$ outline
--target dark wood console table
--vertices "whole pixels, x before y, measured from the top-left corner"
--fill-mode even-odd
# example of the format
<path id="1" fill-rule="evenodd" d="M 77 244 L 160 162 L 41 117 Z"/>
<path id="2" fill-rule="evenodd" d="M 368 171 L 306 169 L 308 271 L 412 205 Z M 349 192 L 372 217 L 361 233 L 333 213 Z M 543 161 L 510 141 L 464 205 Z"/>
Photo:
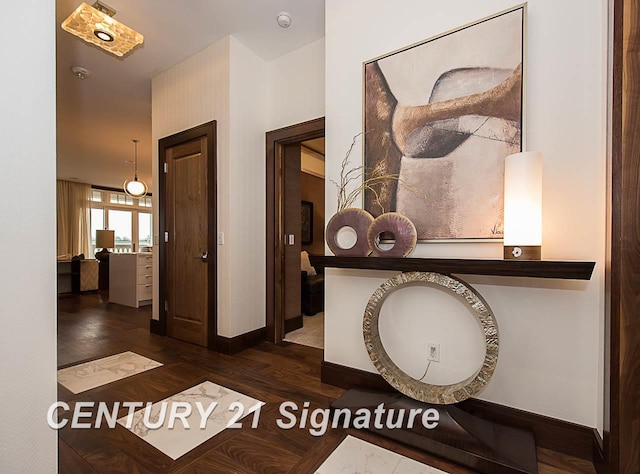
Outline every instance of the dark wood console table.
<path id="1" fill-rule="evenodd" d="M 332 403 L 331 408 L 334 415 L 347 410 L 354 415 L 364 409 L 372 414 L 380 403 L 387 409 L 404 410 L 411 408 L 436 409 L 440 415 L 440 426 L 436 429 L 407 428 L 393 429 L 369 429 L 380 435 L 451 460 L 485 473 L 520 473 L 537 474 L 535 439 L 532 432 L 503 425 L 477 417 L 466 412 L 458 404 L 446 405 L 433 405 L 413 400 L 399 393 L 378 392 L 367 389 L 354 388 Z M 596 262 L 568 261 L 530 261 L 475 259 L 354 257 L 315 256 L 315 262 L 325 267 L 409 272 L 414 271 L 447 274 L 460 274 L 557 279 L 590 280 Z"/>
<path id="2" fill-rule="evenodd" d="M 447 274 L 466 274 L 498 276 L 590 280 L 596 262 L 572 261 L 552 261 L 548 260 L 532 261 L 477 259 L 410 258 L 368 257 L 347 257 L 325 256 L 313 258 L 315 261 L 326 267 L 335 268 L 386 270 L 406 272 L 411 271 L 426 271 Z"/>

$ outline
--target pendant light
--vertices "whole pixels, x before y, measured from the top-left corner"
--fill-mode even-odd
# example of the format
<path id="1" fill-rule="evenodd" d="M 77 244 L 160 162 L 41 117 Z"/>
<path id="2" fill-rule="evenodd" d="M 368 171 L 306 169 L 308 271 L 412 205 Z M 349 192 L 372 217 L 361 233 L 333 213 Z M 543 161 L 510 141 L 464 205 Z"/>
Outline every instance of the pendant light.
<path id="1" fill-rule="evenodd" d="M 148 192 L 148 188 L 146 184 L 142 181 L 138 180 L 137 173 L 137 145 L 140 140 L 133 139 L 134 147 L 134 180 L 126 180 L 124 183 L 124 192 L 128 195 L 135 198 L 140 198 L 145 196 Z"/>

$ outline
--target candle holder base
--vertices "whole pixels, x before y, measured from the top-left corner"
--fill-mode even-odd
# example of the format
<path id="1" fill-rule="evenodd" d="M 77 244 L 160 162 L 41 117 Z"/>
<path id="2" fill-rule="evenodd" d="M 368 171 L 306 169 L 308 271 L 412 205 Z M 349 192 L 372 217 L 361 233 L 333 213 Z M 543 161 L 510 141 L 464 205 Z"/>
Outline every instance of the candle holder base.
<path id="1" fill-rule="evenodd" d="M 541 246 L 521 246 L 513 245 L 511 246 L 504 246 L 504 260 L 541 260 Z"/>

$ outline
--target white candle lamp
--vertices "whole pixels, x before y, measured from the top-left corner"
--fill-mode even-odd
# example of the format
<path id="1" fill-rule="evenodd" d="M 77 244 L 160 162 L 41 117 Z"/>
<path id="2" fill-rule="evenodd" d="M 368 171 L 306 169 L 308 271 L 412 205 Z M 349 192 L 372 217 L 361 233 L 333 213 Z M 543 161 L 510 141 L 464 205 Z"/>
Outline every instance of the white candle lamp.
<path id="1" fill-rule="evenodd" d="M 504 220 L 504 259 L 529 260 L 541 260 L 542 230 L 542 154 L 538 152 L 521 152 L 507 156 L 505 160 Z"/>

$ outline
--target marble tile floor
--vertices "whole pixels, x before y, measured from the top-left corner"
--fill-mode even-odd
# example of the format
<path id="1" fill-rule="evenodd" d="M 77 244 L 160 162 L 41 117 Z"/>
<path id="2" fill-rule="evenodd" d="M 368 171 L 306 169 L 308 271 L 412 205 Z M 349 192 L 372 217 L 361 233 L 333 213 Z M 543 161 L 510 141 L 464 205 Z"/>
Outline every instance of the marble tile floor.
<path id="1" fill-rule="evenodd" d="M 294 331 L 289 332 L 285 336 L 284 341 L 322 349 L 324 349 L 324 313 L 322 312 L 312 316 L 303 316 L 303 327 Z"/>
<path id="2" fill-rule="evenodd" d="M 316 474 L 366 473 L 371 474 L 444 474 L 446 472 L 421 463 L 376 445 L 348 435 L 329 456 L 317 470 Z"/>
<path id="3" fill-rule="evenodd" d="M 107 357 L 83 363 L 58 370 L 57 375 L 58 382 L 73 393 L 76 394 L 126 378 L 152 369 L 162 366 L 163 364 L 142 356 L 130 351 L 128 351 Z"/>
<path id="4" fill-rule="evenodd" d="M 118 423 L 126 428 L 174 460 L 182 456 L 201 444 L 262 407 L 265 403 L 212 382 L 206 381 L 153 404 L 149 413 L 145 415 L 144 408 L 135 412 L 127 427 L 127 416 L 118 419 Z M 177 419 L 173 427 L 169 426 L 170 414 L 172 407 L 177 401 L 190 406 L 190 415 L 186 417 L 187 427 Z M 202 416 L 214 402 L 217 404 L 205 421 Z M 159 428 L 150 429 L 148 425 L 162 422 Z M 176 408 L 179 412 L 183 412 L 185 408 Z M 200 409 L 196 404 L 200 401 Z"/>

